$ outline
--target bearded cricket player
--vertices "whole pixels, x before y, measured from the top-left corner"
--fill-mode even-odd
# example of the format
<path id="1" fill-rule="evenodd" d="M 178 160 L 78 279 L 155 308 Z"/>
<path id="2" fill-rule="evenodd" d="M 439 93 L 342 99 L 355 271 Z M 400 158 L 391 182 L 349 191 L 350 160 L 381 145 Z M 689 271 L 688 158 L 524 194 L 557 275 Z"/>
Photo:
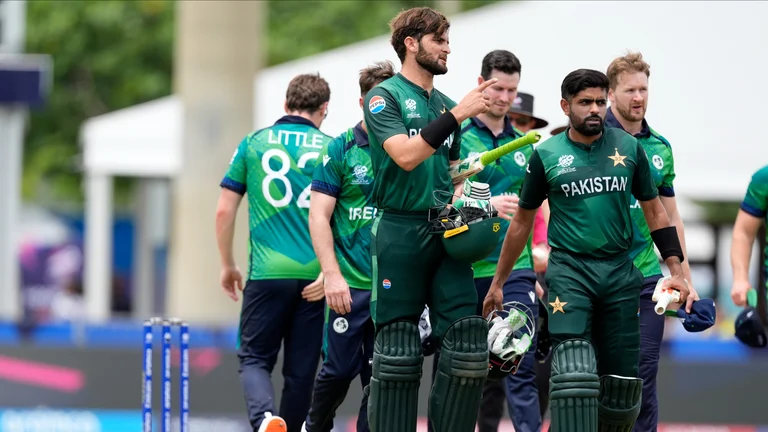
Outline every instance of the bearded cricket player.
<path id="1" fill-rule="evenodd" d="M 487 54 L 482 61 L 478 84 L 495 77 L 497 82 L 485 90 L 491 100 L 489 110 L 463 122 L 461 141 L 461 159 L 496 148 L 524 135 L 521 131 L 515 128 L 507 114 L 515 100 L 521 76 L 521 61 L 511 52 L 504 50 L 495 50 Z M 541 416 L 539 412 L 537 387 L 535 382 L 534 351 L 537 342 L 535 334 L 531 347 L 519 365 L 517 371 L 503 380 L 486 382 L 478 418 L 478 432 L 496 432 L 504 412 L 505 399 L 516 432 L 535 432 L 541 429 Z M 533 145 L 529 145 L 502 157 L 479 173 L 472 179 L 490 185 L 491 203 L 499 212 L 501 219 L 501 232 L 505 233 L 512 216 L 517 210 L 518 197 L 525 174 L 525 170 L 533 150 Z M 534 323 L 538 318 L 538 308 L 535 290 L 536 276 L 533 269 L 532 242 L 530 237 L 503 286 L 504 303 L 515 301 L 527 305 L 531 312 L 529 319 Z M 501 236 L 494 252 L 485 259 L 473 264 L 475 286 L 478 294 L 477 315 L 482 313 L 483 302 L 495 273 L 503 240 Z"/>
<path id="2" fill-rule="evenodd" d="M 361 121 L 331 142 L 323 152 L 315 170 L 311 188 L 309 224 L 313 244 L 323 272 L 326 304 L 323 356 L 323 363 L 315 383 L 312 404 L 302 432 L 330 432 L 334 425 L 333 420 L 336 410 L 344 400 L 352 380 L 359 375 L 363 387 L 369 384 L 371 369 L 369 361 L 373 354 L 374 330 L 370 312 L 371 282 L 370 238 L 371 227 L 376 211 L 372 204 L 373 178 L 366 122 Z M 380 62 L 361 70 L 359 78 L 360 95 L 359 104 L 363 109 L 363 100 L 368 91 L 383 81 L 395 75 L 391 62 Z M 363 397 L 355 429 L 359 432 L 368 432 L 367 397 Z"/>
<path id="3" fill-rule="evenodd" d="M 488 322 L 476 314 L 477 295 L 474 285 L 471 263 L 457 259 L 447 252 L 441 236 L 431 233 L 432 225 L 428 220 L 438 194 L 461 196 L 462 184 L 453 185 L 448 168 L 460 162 L 460 125 L 464 121 L 488 110 L 489 97 L 483 92 L 498 80 L 490 79 L 470 91 L 458 105 L 433 86 L 433 76 L 446 74 L 449 49 L 449 22 L 445 16 L 431 8 L 421 7 L 402 11 L 390 23 L 392 45 L 403 65 L 400 72 L 368 92 L 364 105 L 364 120 L 368 130 L 374 179 L 373 202 L 378 211 L 372 227 L 372 278 L 371 311 L 376 330 L 371 383 L 367 388 L 369 425 L 372 432 L 416 432 L 418 395 L 423 363 L 423 350 L 417 324 L 426 304 L 429 310 L 434 340 L 439 347 L 441 357 L 430 395 L 429 417 L 436 432 L 473 432 L 489 364 Z M 468 228 L 474 233 L 482 228 Z"/>
<path id="4" fill-rule="evenodd" d="M 681 303 L 685 301 L 689 293 L 681 265 L 684 257 L 679 238 L 660 201 L 644 149 L 633 136 L 617 128 L 604 128 L 609 81 L 605 73 L 581 68 L 567 75 L 561 86 L 561 108 L 572 124 L 566 131 L 540 144 L 532 154 L 516 212 L 507 232 L 497 270 L 485 301 L 484 314 L 501 307 L 503 285 L 526 244 L 538 208 L 547 197 L 550 205 L 549 244 L 551 251 L 546 277 L 549 311 L 548 328 L 554 347 L 550 385 L 551 431 L 556 432 L 594 432 L 600 430 L 631 431 L 640 410 L 642 379 L 638 378 L 639 344 L 638 305 L 643 276 L 630 257 L 633 235 L 632 219 L 628 203 L 632 194 L 643 210 L 653 240 L 671 273 L 668 288 L 679 291 Z"/>
<path id="5" fill-rule="evenodd" d="M 237 291 L 243 292 L 238 345 L 239 370 L 250 422 L 256 432 L 299 431 L 310 406 L 314 380 L 321 352 L 323 324 L 323 289 L 318 261 L 313 250 L 308 224 L 310 184 L 315 166 L 322 151 L 332 139 L 318 129 L 327 113 L 330 91 L 327 82 L 318 75 L 296 76 L 289 84 L 286 94 L 285 108 L 286 114 L 271 126 L 248 135 L 237 148 L 224 178 L 216 216 L 216 234 L 222 262 L 221 285 L 227 295 L 234 301 L 238 300 Z M 248 193 L 249 219 L 249 265 L 246 284 L 243 289 L 241 273 L 234 260 L 232 249 L 236 213 L 243 196 Z M 285 352 L 283 369 L 284 385 L 278 416 L 270 377 L 283 342 Z"/>
<path id="6" fill-rule="evenodd" d="M 649 92 L 650 65 L 644 61 L 641 53 L 629 53 L 613 60 L 607 70 L 610 86 L 608 94 L 610 105 L 606 113 L 606 126 L 621 129 L 635 137 L 649 158 L 651 174 L 658 191 L 659 198 L 667 213 L 670 221 L 677 229 L 684 255 L 686 255 L 684 225 L 677 208 L 673 183 L 675 178 L 674 159 L 670 142 L 650 127 L 645 117 Z M 630 197 L 630 211 L 632 216 L 634 236 L 630 253 L 635 265 L 642 273 L 644 278 L 640 299 L 640 347 L 639 376 L 643 381 L 642 403 L 640 413 L 634 428 L 635 432 L 655 432 L 658 424 L 658 410 L 656 378 L 665 322 L 665 315 L 658 315 L 654 310 L 655 303 L 652 298 L 657 283 L 663 276 L 643 210 L 634 197 Z M 685 259 L 682 264 L 683 273 L 688 283 L 690 291 L 686 304 L 687 313 L 698 296 L 691 283 L 689 262 Z"/>

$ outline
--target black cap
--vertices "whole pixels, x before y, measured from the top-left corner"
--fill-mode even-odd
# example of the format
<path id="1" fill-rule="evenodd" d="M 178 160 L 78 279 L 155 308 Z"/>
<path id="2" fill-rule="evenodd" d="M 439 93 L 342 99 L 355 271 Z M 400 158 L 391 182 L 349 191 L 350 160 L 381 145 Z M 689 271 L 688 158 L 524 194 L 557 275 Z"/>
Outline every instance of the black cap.
<path id="1" fill-rule="evenodd" d="M 760 319 L 758 312 L 754 307 L 748 306 L 738 315 L 735 321 L 735 336 L 743 343 L 749 346 L 760 348 L 765 347 L 768 343 L 765 330 Z"/>
<path id="2" fill-rule="evenodd" d="M 545 127 L 549 124 L 547 121 L 533 115 L 533 111 L 534 99 L 533 95 L 521 92 L 519 92 L 508 112 L 525 115 L 531 117 L 535 122 L 533 129 L 537 129 Z"/>

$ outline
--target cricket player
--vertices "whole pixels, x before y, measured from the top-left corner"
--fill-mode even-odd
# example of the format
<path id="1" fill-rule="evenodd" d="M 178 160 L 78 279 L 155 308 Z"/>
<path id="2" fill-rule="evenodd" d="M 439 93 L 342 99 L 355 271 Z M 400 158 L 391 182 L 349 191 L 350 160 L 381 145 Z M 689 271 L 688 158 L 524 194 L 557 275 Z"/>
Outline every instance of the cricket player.
<path id="1" fill-rule="evenodd" d="M 731 251 L 731 260 L 733 275 L 733 283 L 731 291 L 731 296 L 735 305 L 742 307 L 747 306 L 747 295 L 752 288 L 749 275 L 749 267 L 752 249 L 761 225 L 765 222 L 768 214 L 768 165 L 761 168 L 753 174 L 746 193 L 740 207 L 733 229 Z M 768 275 L 768 260 L 763 265 L 764 274 Z M 766 257 L 768 257 L 768 249 L 766 249 Z"/>
<path id="2" fill-rule="evenodd" d="M 612 60 L 606 72 L 610 83 L 608 94 L 610 106 L 607 110 L 605 119 L 606 127 L 618 128 L 634 136 L 649 158 L 651 175 L 670 222 L 676 227 L 684 254 L 687 254 L 685 244 L 684 225 L 677 208 L 673 183 L 675 178 L 673 153 L 669 142 L 649 126 L 645 117 L 648 102 L 650 65 L 644 61 L 641 53 L 630 53 Z M 665 317 L 655 313 L 652 298 L 657 283 L 663 276 L 643 210 L 632 195 L 629 202 L 634 234 L 630 254 L 644 278 L 640 299 L 640 349 L 639 376 L 643 381 L 642 406 L 634 430 L 638 432 L 655 432 L 658 421 L 658 409 L 656 385 L 660 348 L 664 333 Z M 686 311 L 690 312 L 691 304 L 699 298 L 692 285 L 689 263 L 685 259 L 682 264 L 683 274 L 687 281 L 690 291 L 686 304 Z"/>
<path id="3" fill-rule="evenodd" d="M 460 162 L 460 126 L 463 121 L 489 110 L 489 97 L 484 91 L 498 81 L 492 78 L 470 91 L 458 105 L 433 86 L 433 76 L 446 74 L 449 49 L 449 22 L 445 16 L 431 8 L 420 7 L 401 11 L 390 23 L 392 45 L 402 64 L 401 72 L 369 91 L 364 102 L 364 118 L 368 131 L 374 179 L 373 202 L 378 211 L 372 227 L 372 278 L 371 311 L 376 330 L 368 407 L 369 423 L 372 432 L 416 432 L 418 395 L 423 363 L 423 350 L 417 324 L 426 304 L 429 308 L 432 331 L 441 356 L 430 397 L 429 414 L 435 432 L 470 432 L 474 430 L 483 387 L 488 373 L 488 322 L 476 314 L 477 297 L 471 264 L 455 259 L 447 253 L 439 235 L 430 234 L 429 210 L 435 207 L 435 193 L 461 194 L 462 184 L 452 185 L 449 167 Z"/>
<path id="4" fill-rule="evenodd" d="M 523 132 L 514 127 L 507 113 L 515 100 L 521 75 L 521 65 L 519 59 L 511 52 L 504 50 L 494 50 L 483 58 L 478 84 L 495 77 L 497 82 L 485 90 L 491 100 L 489 110 L 463 122 L 461 141 L 461 159 L 496 148 L 523 136 Z M 533 354 L 537 342 L 535 333 L 530 350 L 520 363 L 516 373 L 502 380 L 487 383 L 484 389 L 478 420 L 478 432 L 496 432 L 503 415 L 503 403 L 506 394 L 509 413 L 516 431 L 523 432 L 537 432 L 541 427 Z M 501 158 L 477 174 L 473 180 L 489 184 L 492 196 L 491 203 L 498 211 L 502 220 L 501 231 L 505 232 L 509 221 L 517 209 L 517 203 L 527 164 L 533 151 L 533 145 L 529 145 Z M 536 276 L 533 269 L 532 242 L 529 238 L 509 277 L 503 285 L 504 302 L 517 301 L 529 307 L 532 313 L 529 319 L 534 323 L 538 318 L 538 306 L 535 292 Z M 495 272 L 503 240 L 503 236 L 494 253 L 484 260 L 473 264 L 475 286 L 478 294 L 477 315 L 482 313 L 482 302 L 489 288 Z"/>
<path id="5" fill-rule="evenodd" d="M 251 425 L 257 432 L 272 432 L 299 431 L 309 409 L 322 343 L 324 294 L 318 261 L 313 250 L 308 227 L 310 184 L 315 166 L 322 151 L 332 139 L 318 130 L 327 113 L 330 91 L 327 82 L 317 74 L 297 75 L 288 85 L 285 104 L 286 114 L 271 126 L 246 136 L 237 148 L 224 178 L 216 216 L 216 234 L 222 262 L 221 285 L 227 295 L 235 302 L 238 298 L 237 291 L 244 291 L 239 328 L 238 356 L 240 363 L 240 375 Z M 242 198 L 247 192 L 249 209 L 249 265 L 245 287 L 232 253 L 232 245 L 236 214 Z M 274 402 L 274 392 L 270 378 L 280 347 L 284 342 L 284 387 L 278 416 Z"/>
<path id="6" fill-rule="evenodd" d="M 679 291 L 681 301 L 685 301 L 689 291 L 683 276 L 681 263 L 684 257 L 675 227 L 671 225 L 658 195 L 644 150 L 635 137 L 617 128 L 604 128 L 609 80 L 602 72 L 580 68 L 566 76 L 561 87 L 561 107 L 572 125 L 567 131 L 540 144 L 532 154 L 516 212 L 507 232 L 495 276 L 485 301 L 484 313 L 501 307 L 503 285 L 526 244 L 538 206 L 548 197 L 550 206 L 549 241 L 551 251 L 546 277 L 550 310 L 548 326 L 554 347 L 550 388 L 551 431 L 556 432 L 594 432 L 599 430 L 631 430 L 639 413 L 642 383 L 638 376 L 639 337 L 638 306 L 643 277 L 629 257 L 634 231 L 628 202 L 630 195 L 635 196 L 644 212 L 652 237 L 672 275 L 667 287 Z"/>
<path id="7" fill-rule="evenodd" d="M 370 311 L 371 284 L 370 231 L 376 210 L 372 205 L 373 176 L 366 124 L 362 121 L 331 142 L 321 156 L 322 164 L 317 164 L 311 187 L 309 225 L 313 244 L 323 272 L 326 304 L 323 364 L 315 383 L 313 399 L 303 432 L 331 432 L 336 409 L 344 400 L 352 380 L 359 374 L 363 387 L 369 384 L 371 373 L 369 361 L 373 354 L 374 329 Z M 380 62 L 362 70 L 359 79 L 361 95 L 359 100 L 360 108 L 367 92 L 381 82 L 394 76 L 394 66 L 389 62 Z M 367 397 L 363 397 L 357 421 L 357 432 L 368 432 Z"/>

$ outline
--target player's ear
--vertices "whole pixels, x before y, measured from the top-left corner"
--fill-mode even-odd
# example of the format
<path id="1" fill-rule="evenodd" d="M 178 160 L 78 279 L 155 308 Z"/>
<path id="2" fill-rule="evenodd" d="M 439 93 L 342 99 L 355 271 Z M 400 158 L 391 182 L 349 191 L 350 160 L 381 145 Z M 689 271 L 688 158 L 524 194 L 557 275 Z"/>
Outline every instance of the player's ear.
<path id="1" fill-rule="evenodd" d="M 485 81 L 482 76 L 478 76 L 477 84 L 478 86 L 480 85 Z"/>
<path id="2" fill-rule="evenodd" d="M 404 43 L 406 50 L 411 52 L 415 54 L 416 53 L 418 52 L 419 42 L 413 37 L 409 36 L 404 39 Z"/>
<path id="3" fill-rule="evenodd" d="M 359 106 L 362 110 L 363 109 L 364 99 L 365 98 L 361 96 L 359 99 Z"/>
<path id="4" fill-rule="evenodd" d="M 570 106 L 569 102 L 565 99 L 561 99 L 560 104 L 561 108 L 566 116 L 570 115 Z"/>
<path id="5" fill-rule="evenodd" d="M 284 103 L 284 110 L 286 114 L 289 114 L 288 104 L 287 103 L 287 99 Z"/>
<path id="6" fill-rule="evenodd" d="M 615 96 L 613 90 L 610 88 L 609 87 L 607 97 L 611 104 L 613 104 Z"/>

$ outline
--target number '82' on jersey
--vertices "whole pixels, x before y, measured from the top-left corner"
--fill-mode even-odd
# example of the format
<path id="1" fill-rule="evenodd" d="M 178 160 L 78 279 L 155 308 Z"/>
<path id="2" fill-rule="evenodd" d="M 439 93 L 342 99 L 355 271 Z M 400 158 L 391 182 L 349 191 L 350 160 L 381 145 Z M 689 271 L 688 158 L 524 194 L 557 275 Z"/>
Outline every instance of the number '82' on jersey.
<path id="1" fill-rule="evenodd" d="M 320 269 L 311 242 L 308 225 L 310 186 L 313 172 L 323 149 L 332 140 L 306 119 L 294 116 L 284 116 L 272 126 L 250 134 L 244 138 L 233 155 L 229 168 L 220 185 L 244 196 L 247 192 L 249 211 L 249 264 L 248 279 L 258 280 L 271 279 L 316 279 Z"/>

